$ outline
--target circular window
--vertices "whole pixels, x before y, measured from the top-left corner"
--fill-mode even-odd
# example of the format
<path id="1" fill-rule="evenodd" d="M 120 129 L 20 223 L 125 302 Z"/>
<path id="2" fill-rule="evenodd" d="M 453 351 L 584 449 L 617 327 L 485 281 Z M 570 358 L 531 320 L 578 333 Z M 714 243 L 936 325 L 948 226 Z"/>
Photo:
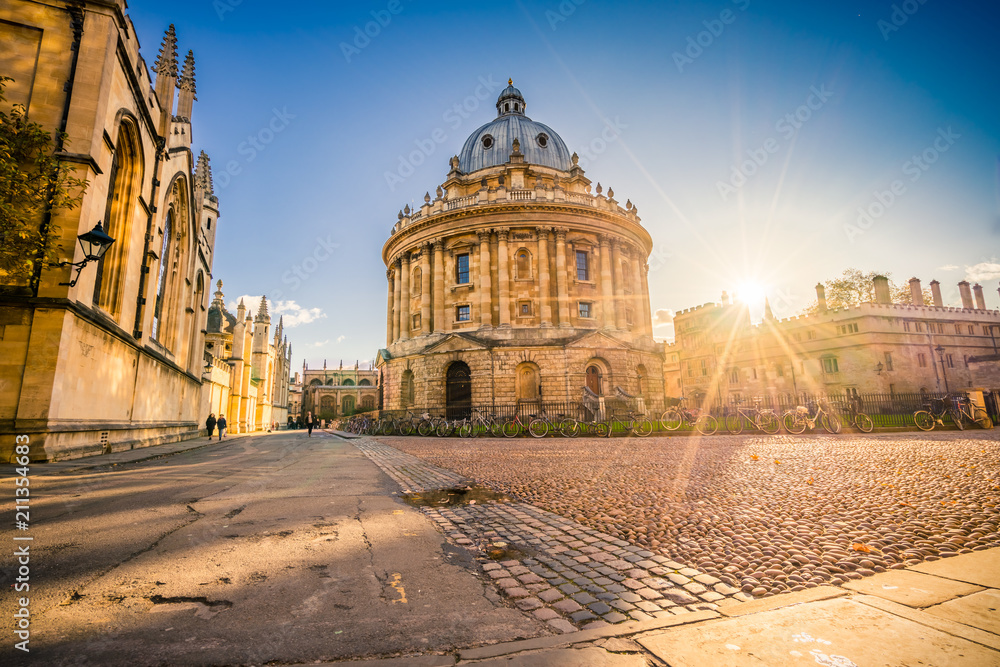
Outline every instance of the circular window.
<path id="1" fill-rule="evenodd" d="M 485 149 L 490 149 L 493 145 L 494 141 L 491 135 L 487 135 L 482 138 L 482 144 Z"/>
<path id="2" fill-rule="evenodd" d="M 543 132 L 536 137 L 537 144 L 544 149 L 548 143 L 548 137 Z"/>

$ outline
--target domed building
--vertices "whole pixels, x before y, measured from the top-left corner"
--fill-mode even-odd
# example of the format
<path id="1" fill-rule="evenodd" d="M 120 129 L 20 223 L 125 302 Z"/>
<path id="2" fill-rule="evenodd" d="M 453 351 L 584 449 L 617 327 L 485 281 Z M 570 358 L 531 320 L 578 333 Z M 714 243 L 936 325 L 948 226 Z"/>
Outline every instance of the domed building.
<path id="1" fill-rule="evenodd" d="M 598 396 L 615 394 L 616 388 L 633 395 L 662 395 L 662 346 L 652 339 L 646 263 L 653 244 L 630 200 L 622 207 L 611 190 L 592 185 L 558 132 L 526 116 L 526 99 L 510 84 L 497 99 L 497 117 L 473 132 L 450 163 L 450 170 L 433 199 L 428 192 L 420 209 L 403 208 L 382 251 L 388 279 L 387 341 L 379 356 L 383 408 L 447 408 L 451 416 L 467 412 L 469 407 L 579 400 L 585 386 Z"/>

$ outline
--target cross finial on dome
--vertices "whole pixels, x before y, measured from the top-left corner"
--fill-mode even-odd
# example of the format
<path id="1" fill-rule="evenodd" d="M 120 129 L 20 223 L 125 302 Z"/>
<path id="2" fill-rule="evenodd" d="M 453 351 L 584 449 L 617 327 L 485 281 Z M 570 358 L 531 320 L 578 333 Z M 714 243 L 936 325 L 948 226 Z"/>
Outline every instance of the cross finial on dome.
<path id="1" fill-rule="evenodd" d="M 512 85 L 512 78 L 509 78 L 508 80 L 508 84 L 511 85 Z"/>

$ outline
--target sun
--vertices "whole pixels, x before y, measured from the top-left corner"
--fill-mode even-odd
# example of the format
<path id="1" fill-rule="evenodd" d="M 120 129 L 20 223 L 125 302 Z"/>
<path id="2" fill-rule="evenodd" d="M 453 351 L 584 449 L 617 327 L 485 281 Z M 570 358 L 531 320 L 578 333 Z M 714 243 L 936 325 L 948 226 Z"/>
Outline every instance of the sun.
<path id="1" fill-rule="evenodd" d="M 766 297 L 766 290 L 763 285 L 754 281 L 744 281 L 738 285 L 736 295 L 737 298 L 752 307 L 762 306 Z"/>

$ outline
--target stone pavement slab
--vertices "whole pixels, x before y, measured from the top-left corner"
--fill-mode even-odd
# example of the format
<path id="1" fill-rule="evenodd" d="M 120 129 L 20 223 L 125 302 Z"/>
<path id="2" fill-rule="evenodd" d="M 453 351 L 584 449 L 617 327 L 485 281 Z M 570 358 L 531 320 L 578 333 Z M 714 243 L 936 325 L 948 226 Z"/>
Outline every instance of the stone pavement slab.
<path id="1" fill-rule="evenodd" d="M 982 591 L 981 587 L 966 583 L 906 570 L 892 570 L 866 578 L 845 583 L 843 587 L 854 591 L 887 599 L 912 607 L 921 608 L 939 604 L 951 599 Z"/>
<path id="2" fill-rule="evenodd" d="M 647 667 L 648 663 L 642 655 L 634 654 L 619 654 L 608 652 L 604 648 L 590 647 L 557 649 L 535 653 L 520 654 L 482 661 L 468 664 L 480 665 L 484 667 L 493 667 L 499 665 L 510 667 L 579 667 L 583 665 L 590 667 Z"/>
<path id="3" fill-rule="evenodd" d="M 1000 591 L 994 589 L 986 590 L 964 597 L 948 601 L 924 610 L 928 614 L 958 622 L 996 634 L 1000 637 Z"/>
<path id="4" fill-rule="evenodd" d="M 882 610 L 900 617 L 943 632 L 964 639 L 986 646 L 1000 652 L 1000 636 L 979 629 L 966 624 L 942 618 L 887 600 L 871 596 L 854 596 L 851 600 Z M 1000 656 L 995 663 L 990 664 L 1000 664 Z"/>
<path id="5" fill-rule="evenodd" d="M 946 665 L 950 667 L 997 665 L 1000 660 L 1000 653 L 957 637 L 849 599 L 840 598 L 779 609 L 769 612 L 679 628 L 639 637 L 638 642 L 672 667 L 731 667 L 747 665 L 827 665 L 841 667 L 858 667 L 892 665 Z"/>
<path id="6" fill-rule="evenodd" d="M 743 603 L 734 601 L 719 605 L 718 610 L 722 615 L 732 617 L 741 616 L 769 611 L 779 608 L 829 599 L 846 595 L 846 592 L 836 587 L 828 586 L 822 586 L 814 588 Z"/>
<path id="7" fill-rule="evenodd" d="M 994 548 L 960 555 L 931 562 L 924 562 L 907 569 L 915 571 L 979 585 L 984 587 L 1000 589 L 1000 549 Z"/>

